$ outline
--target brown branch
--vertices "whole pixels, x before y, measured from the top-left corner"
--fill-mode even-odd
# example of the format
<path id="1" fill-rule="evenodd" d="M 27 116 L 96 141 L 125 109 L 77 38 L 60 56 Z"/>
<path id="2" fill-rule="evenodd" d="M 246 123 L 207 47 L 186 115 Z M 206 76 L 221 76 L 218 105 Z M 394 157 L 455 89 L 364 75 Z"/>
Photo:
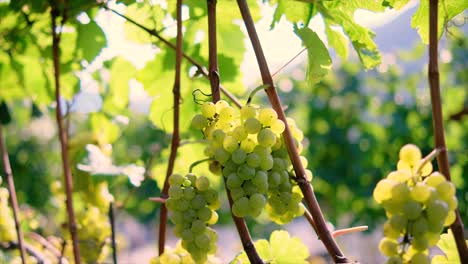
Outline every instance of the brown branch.
<path id="1" fill-rule="evenodd" d="M 220 77 L 218 71 L 217 44 L 216 17 L 216 8 L 217 0 L 207 0 L 208 14 L 208 27 L 209 49 L 209 77 L 211 86 L 212 100 L 215 103 L 220 100 Z M 263 262 L 258 253 L 253 242 L 247 226 L 243 218 L 235 216 L 231 209 L 230 211 L 241 241 L 241 242 L 250 262 L 255 264 Z M 226 178 L 223 177 L 230 208 L 233 206 L 233 201 L 229 190 L 226 184 Z"/>
<path id="2" fill-rule="evenodd" d="M 177 0 L 177 27 L 176 50 L 175 78 L 173 88 L 174 109 L 173 116 L 173 131 L 170 155 L 165 179 L 161 196 L 166 199 L 168 195 L 169 184 L 168 177 L 172 174 L 180 140 L 179 133 L 179 118 L 180 110 L 179 106 L 180 102 L 180 82 L 181 76 L 182 48 L 182 16 L 181 12 L 182 0 Z M 168 213 L 165 203 L 162 203 L 160 209 L 159 238 L 159 255 L 164 254 L 166 229 Z"/>
<path id="3" fill-rule="evenodd" d="M 314 219 L 317 228 L 318 234 L 327 249 L 328 252 L 336 263 L 347 263 L 349 262 L 340 249 L 328 229 L 323 215 L 314 193 L 312 187 L 305 177 L 305 171 L 300 160 L 291 132 L 287 123 L 285 114 L 282 108 L 280 100 L 275 88 L 259 39 L 256 32 L 255 26 L 246 1 L 244 0 L 237 0 L 238 5 L 248 32 L 248 34 L 255 52 L 261 73 L 263 84 L 269 87 L 265 90 L 273 109 L 277 112 L 278 116 L 285 124 L 285 130 L 283 133 L 283 138 L 296 174 L 296 180 L 304 196 L 304 199 Z"/>
<path id="4" fill-rule="evenodd" d="M 45 256 L 39 251 L 31 245 L 27 243 L 24 243 L 24 247 L 26 252 L 30 255 L 36 259 L 38 264 L 43 264 L 48 263 L 48 262 Z M 16 249 L 19 247 L 18 243 L 14 242 L 10 242 L 8 243 L 0 243 L 0 248 L 4 250 L 9 250 Z"/>
<path id="5" fill-rule="evenodd" d="M 160 41 L 170 48 L 176 51 L 176 46 L 172 43 L 160 35 L 160 33 L 155 29 L 151 29 L 139 23 L 125 15 L 120 13 L 116 10 L 112 9 L 105 5 L 103 5 L 104 8 L 123 18 L 132 24 L 145 31 L 150 35 L 156 37 Z M 205 67 L 204 67 L 198 62 L 187 54 L 183 52 L 182 54 L 183 58 L 190 62 L 190 63 L 196 67 L 198 72 L 202 74 L 205 78 L 209 80 L 209 73 Z M 221 85 L 219 85 L 219 90 L 232 102 L 238 107 L 240 108 L 242 105 L 238 99 L 231 93 L 225 88 Z"/>
<path id="6" fill-rule="evenodd" d="M 115 231 L 116 233 L 115 227 L 115 223 L 114 206 L 113 202 L 110 202 L 109 205 L 109 210 L 108 212 L 109 220 L 111 228 L 111 243 L 112 251 L 113 263 L 115 264 L 119 263 L 117 261 L 117 253 L 116 238 Z"/>
<path id="7" fill-rule="evenodd" d="M 21 259 L 23 264 L 27 263 L 26 260 L 26 256 L 24 244 L 24 239 L 19 222 L 19 210 L 14 181 L 11 166 L 9 160 L 8 154 L 4 140 L 3 135 L 3 128 L 0 123 L 0 146 L 5 176 L 6 174 L 8 188 L 10 195 L 9 195 L 11 206 L 12 207 L 14 220 L 18 243 L 18 248 L 20 252 Z"/>
<path id="8" fill-rule="evenodd" d="M 429 0 L 429 58 L 428 77 L 429 81 L 432 110 L 433 120 L 433 126 L 435 142 L 435 149 L 441 149 L 440 153 L 437 157 L 438 166 L 440 171 L 449 181 L 451 180 L 449 163 L 447 150 L 445 140 L 443 118 L 441 103 L 440 86 L 439 76 L 438 57 L 438 0 Z M 456 210 L 456 220 L 450 227 L 454 235 L 461 263 L 468 263 L 468 248 L 464 238 L 464 227 L 458 210 Z"/>
<path id="9" fill-rule="evenodd" d="M 66 204 L 69 223 L 68 224 L 72 240 L 74 259 L 76 264 L 80 264 L 81 263 L 79 246 L 76 222 L 73 205 L 73 199 L 72 195 L 73 191 L 73 182 L 71 169 L 68 154 L 68 136 L 64 128 L 61 103 L 60 102 L 61 97 L 60 84 L 60 34 L 57 34 L 57 18 L 59 15 L 59 11 L 56 5 L 51 8 L 52 32 L 52 46 L 53 58 L 54 74 L 55 88 L 56 110 L 56 119 L 61 148 L 61 152 L 65 186 L 66 196 Z"/>

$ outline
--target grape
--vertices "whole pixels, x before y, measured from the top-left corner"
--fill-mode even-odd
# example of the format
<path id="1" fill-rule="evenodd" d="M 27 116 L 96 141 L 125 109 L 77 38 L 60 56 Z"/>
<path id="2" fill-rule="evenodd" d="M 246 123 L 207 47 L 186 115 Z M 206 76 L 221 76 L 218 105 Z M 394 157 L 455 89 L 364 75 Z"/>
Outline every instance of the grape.
<path id="1" fill-rule="evenodd" d="M 425 184 L 429 185 L 427 186 L 435 187 L 435 188 L 441 183 L 446 181 L 445 177 L 441 174 L 437 172 L 436 172 L 434 173 L 433 173 L 424 180 Z"/>
<path id="2" fill-rule="evenodd" d="M 260 156 L 258 154 L 254 153 L 250 153 L 247 155 L 246 162 L 248 166 L 255 168 L 259 166 L 260 166 Z"/>
<path id="3" fill-rule="evenodd" d="M 391 190 L 392 199 L 393 199 L 398 202 L 406 201 L 409 197 L 410 193 L 410 190 L 407 184 L 401 182 L 394 185 L 393 186 Z"/>
<path id="4" fill-rule="evenodd" d="M 396 240 L 391 239 L 387 238 L 383 238 L 380 242 L 379 245 L 379 249 L 384 255 L 389 256 L 393 256 L 398 254 L 398 244 Z"/>
<path id="5" fill-rule="evenodd" d="M 270 147 L 274 145 L 276 142 L 276 136 L 272 131 L 272 130 L 268 128 L 264 128 L 258 133 L 257 138 L 259 144 L 266 147 Z"/>
<path id="6" fill-rule="evenodd" d="M 264 108 L 259 111 L 258 119 L 261 123 L 262 125 L 267 126 L 271 126 L 277 118 L 278 117 L 277 114 L 273 109 L 269 108 Z"/>
<path id="7" fill-rule="evenodd" d="M 386 179 L 382 179 L 384 180 L 379 181 L 375 189 L 374 188 L 373 196 L 375 200 L 379 203 L 381 203 L 386 200 L 390 199 L 392 196 L 392 189 L 395 184 L 395 182 L 391 180 Z"/>
<path id="8" fill-rule="evenodd" d="M 234 152 L 238 147 L 238 143 L 236 139 L 234 137 L 230 136 L 226 136 L 223 141 L 223 146 L 226 151 L 230 153 Z"/>
<path id="9" fill-rule="evenodd" d="M 184 177 L 182 175 L 178 174 L 172 174 L 169 178 L 169 184 L 172 185 L 181 185 L 183 183 L 184 179 Z"/>
<path id="10" fill-rule="evenodd" d="M 388 174 L 387 178 L 396 182 L 405 182 L 411 178 L 411 174 L 406 171 L 402 171 L 398 170 L 399 171 L 394 171 L 389 174 Z"/>
<path id="11" fill-rule="evenodd" d="M 421 182 L 418 182 L 412 189 L 410 193 L 411 198 L 416 201 L 419 202 L 424 203 L 430 198 L 430 194 L 431 194 L 430 190 L 426 185 Z"/>
<path id="12" fill-rule="evenodd" d="M 422 208 L 421 204 L 420 204 L 417 202 L 410 200 L 408 201 L 406 201 L 403 206 L 403 212 L 406 217 L 410 220 L 413 220 L 419 217 L 423 209 Z"/>
<path id="13" fill-rule="evenodd" d="M 440 183 L 436 186 L 436 190 L 437 192 L 439 197 L 443 200 L 447 200 L 455 196 L 455 187 L 453 183 L 446 181 Z"/>
<path id="14" fill-rule="evenodd" d="M 231 134 L 237 141 L 242 141 L 247 138 L 248 135 L 244 127 L 242 126 L 238 126 L 234 128 Z"/>
<path id="15" fill-rule="evenodd" d="M 177 185 L 173 185 L 169 188 L 168 192 L 171 198 L 178 199 L 183 197 L 183 191 L 181 187 Z"/>
<path id="16" fill-rule="evenodd" d="M 227 107 L 231 107 L 229 105 L 229 103 L 224 100 L 221 100 L 217 101 L 215 105 L 216 111 L 218 113 L 220 113 L 221 110 Z"/>
<path id="17" fill-rule="evenodd" d="M 216 106 L 211 102 L 207 102 L 203 104 L 200 109 L 202 113 L 203 116 L 207 118 L 213 118 L 216 113 Z"/>
<path id="18" fill-rule="evenodd" d="M 456 218 L 456 216 L 455 211 L 451 210 L 453 211 L 449 211 L 446 218 L 444 222 L 444 226 L 449 226 L 455 222 Z"/>
<path id="19" fill-rule="evenodd" d="M 255 175 L 255 169 L 245 164 L 238 167 L 237 173 L 242 180 L 248 180 L 252 179 Z"/>
<path id="20" fill-rule="evenodd" d="M 198 177 L 196 181 L 196 188 L 201 191 L 203 191 L 208 190 L 210 186 L 210 182 L 208 178 L 203 176 L 199 177 Z"/>
<path id="21" fill-rule="evenodd" d="M 399 156 L 400 159 L 411 166 L 415 166 L 421 159 L 422 158 L 422 154 L 420 150 L 416 145 L 412 144 L 408 144 L 406 145 L 405 145 L 400 149 Z"/>
<path id="22" fill-rule="evenodd" d="M 217 143 L 222 144 L 224 140 L 224 138 L 226 134 L 223 130 L 219 129 L 217 129 L 213 131 L 211 135 L 212 135 L 212 138 L 213 142 Z"/>
<path id="23" fill-rule="evenodd" d="M 422 252 L 418 252 L 412 256 L 411 261 L 412 264 L 430 264 L 430 259 L 428 255 Z"/>
<path id="24" fill-rule="evenodd" d="M 272 123 L 270 127 L 273 132 L 278 135 L 284 132 L 285 128 L 284 122 L 278 119 Z"/>
<path id="25" fill-rule="evenodd" d="M 254 149 L 256 145 L 256 144 L 251 138 L 247 138 L 242 141 L 241 140 L 240 148 L 244 150 L 247 153 L 251 153 Z"/>
<path id="26" fill-rule="evenodd" d="M 192 120 L 191 126 L 195 128 L 196 129 L 203 129 L 208 123 L 207 118 L 202 115 L 198 114 L 194 116 Z"/>
<path id="27" fill-rule="evenodd" d="M 223 164 L 228 161 L 230 157 L 230 153 L 226 151 L 222 148 L 217 148 L 214 154 L 214 158 L 221 164 Z"/>
<path id="28" fill-rule="evenodd" d="M 245 151 L 242 149 L 236 149 L 232 154 L 231 158 L 234 163 L 239 165 L 244 163 L 246 159 L 247 155 Z"/>
<path id="29" fill-rule="evenodd" d="M 245 105 L 247 106 L 242 107 L 240 111 L 241 117 L 244 121 L 245 120 L 249 118 L 253 118 L 255 117 L 257 112 L 254 106 L 250 105 Z"/>
<path id="30" fill-rule="evenodd" d="M 250 209 L 249 206 L 249 199 L 246 197 L 242 197 L 240 198 L 234 202 L 233 207 L 233 213 L 238 217 L 243 217 L 249 214 Z"/>
<path id="31" fill-rule="evenodd" d="M 243 180 L 235 173 L 233 173 L 228 176 L 227 181 L 226 183 L 229 189 L 240 188 L 243 182 Z"/>
<path id="32" fill-rule="evenodd" d="M 393 256 L 389 258 L 388 258 L 386 262 L 386 264 L 403 264 L 403 259 L 399 256 Z"/>
<path id="33" fill-rule="evenodd" d="M 250 134 L 257 134 L 261 129 L 261 124 L 259 120 L 253 117 L 249 118 L 244 121 L 244 127 L 247 133 Z"/>
<path id="34" fill-rule="evenodd" d="M 274 161 L 272 157 L 270 156 L 264 156 L 260 158 L 260 168 L 263 170 L 270 170 L 273 166 Z"/>

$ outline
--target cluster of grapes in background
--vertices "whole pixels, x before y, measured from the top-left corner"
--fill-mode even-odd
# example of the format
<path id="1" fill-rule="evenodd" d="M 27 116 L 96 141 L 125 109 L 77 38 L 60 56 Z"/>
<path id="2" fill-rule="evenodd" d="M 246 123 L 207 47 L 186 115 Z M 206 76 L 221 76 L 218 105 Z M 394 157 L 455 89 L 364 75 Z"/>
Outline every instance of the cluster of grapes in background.
<path id="1" fill-rule="evenodd" d="M 181 246 L 188 251 L 196 262 L 204 263 L 207 259 L 207 255 L 215 253 L 216 249 L 217 235 L 215 231 L 207 226 L 217 223 L 218 215 L 214 210 L 218 209 L 220 205 L 217 191 L 210 187 L 210 181 L 204 176 L 197 177 L 194 173 L 190 173 L 185 176 L 178 174 L 174 174 L 169 177 L 169 197 L 166 202 L 167 208 L 171 211 L 170 218 L 175 225 L 174 232 L 177 237 L 182 238 Z M 165 257 L 180 258 L 179 256 L 168 256 Z M 168 262 L 171 263 L 180 263 L 180 261 Z"/>
<path id="2" fill-rule="evenodd" d="M 251 216 L 258 217 L 266 206 L 271 219 L 280 224 L 286 223 L 303 214 L 304 210 L 301 204 L 302 195 L 299 189 L 292 180 L 293 174 L 287 151 L 280 134 L 285 130 L 285 125 L 278 117 L 276 112 L 270 108 L 262 108 L 249 104 L 238 110 L 232 107 L 225 101 L 221 100 L 215 104 L 210 102 L 204 103 L 201 107 L 201 114 L 195 115 L 192 121 L 192 126 L 203 131 L 203 135 L 207 140 L 208 144 L 205 150 L 205 154 L 221 166 L 224 179 L 233 200 L 232 210 L 233 214 L 239 217 Z M 302 145 L 303 133 L 296 126 L 294 120 L 288 118 L 288 124 L 294 138 L 298 152 L 302 152 Z M 302 156 L 303 166 L 307 166 L 307 160 Z M 312 173 L 307 171 L 309 181 L 312 177 Z"/>
<path id="3" fill-rule="evenodd" d="M 443 175 L 438 172 L 432 172 L 432 165 L 430 160 L 423 159 L 420 149 L 416 145 L 408 144 L 400 149 L 397 171 L 390 172 L 385 179 L 380 180 L 373 192 L 374 199 L 386 209 L 388 219 L 384 225 L 384 236 L 379 245 L 380 252 L 389 257 L 386 263 L 408 263 L 421 264 L 430 263 L 428 249 L 436 244 L 439 240 L 444 227 L 451 225 L 455 220 L 455 210 L 457 206 L 457 199 L 455 195 L 455 187 L 452 182 L 447 181 Z"/>
<path id="4" fill-rule="evenodd" d="M 8 204 L 9 194 L 8 190 L 4 187 L 0 187 L 0 243 L 7 242 L 16 241 L 15 224 L 12 211 Z M 2 179 L 0 176 L 0 183 L 1 185 Z"/>

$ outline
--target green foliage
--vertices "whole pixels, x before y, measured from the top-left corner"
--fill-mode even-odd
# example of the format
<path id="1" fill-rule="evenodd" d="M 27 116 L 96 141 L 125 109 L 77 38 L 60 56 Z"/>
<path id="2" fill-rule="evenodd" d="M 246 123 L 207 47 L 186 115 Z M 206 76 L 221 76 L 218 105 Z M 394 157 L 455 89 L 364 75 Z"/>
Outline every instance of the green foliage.
<path id="1" fill-rule="evenodd" d="M 304 45 L 308 50 L 308 77 L 312 85 L 318 82 L 327 74 L 331 67 L 332 62 L 327 49 L 321 40 L 315 32 L 308 28 L 301 28 L 294 31 L 302 40 Z M 340 49 L 341 53 L 348 52 L 343 49 Z M 335 34 L 334 40 L 339 41 Z"/>
<path id="2" fill-rule="evenodd" d="M 446 0 L 442 1 L 439 1 L 438 10 L 438 17 L 439 17 L 437 30 L 439 38 L 442 34 L 447 23 L 449 21 L 457 15 L 463 12 L 468 8 L 468 4 L 466 1 L 450 0 Z M 413 16 L 411 22 L 411 26 L 417 30 L 424 44 L 429 44 L 429 1 L 421 0 L 418 9 Z"/>
<path id="3" fill-rule="evenodd" d="M 445 255 L 435 255 L 432 260 L 431 264 L 451 264 L 460 263 L 460 260 L 455 241 L 452 231 L 450 229 L 446 231 L 448 232 L 441 235 L 441 238 L 437 244 L 437 247 L 441 249 L 444 254 Z M 468 240 L 467 243 L 468 245 Z"/>
<path id="4" fill-rule="evenodd" d="M 255 242 L 255 246 L 259 255 L 265 262 L 270 263 L 304 263 L 302 264 L 309 263 L 305 260 L 309 257 L 309 252 L 307 248 L 298 238 L 294 237 L 290 237 L 289 233 L 285 231 L 275 231 L 271 233 L 269 241 L 262 239 Z M 250 263 L 245 252 L 240 253 L 231 263 Z"/>

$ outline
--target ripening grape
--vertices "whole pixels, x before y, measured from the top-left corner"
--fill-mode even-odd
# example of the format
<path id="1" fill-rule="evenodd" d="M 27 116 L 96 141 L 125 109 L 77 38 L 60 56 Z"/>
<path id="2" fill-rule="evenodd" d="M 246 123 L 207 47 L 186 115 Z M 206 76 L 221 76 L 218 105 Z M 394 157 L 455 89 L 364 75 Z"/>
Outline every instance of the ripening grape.
<path id="1" fill-rule="evenodd" d="M 0 187 L 0 242 L 8 242 L 17 240 L 15 229 L 15 225 L 12 211 L 8 204 L 8 200 L 9 194 L 8 190 L 6 188 Z"/>
<path id="2" fill-rule="evenodd" d="M 438 172 L 432 172 L 433 168 L 431 162 L 423 164 L 421 152 L 417 146 L 407 143 L 399 152 L 400 159 L 397 165 L 397 170 L 388 174 L 386 178 L 378 182 L 373 193 L 374 199 L 385 208 L 389 220 L 383 225 L 384 237 L 379 246 L 380 251 L 389 258 L 386 263 L 430 263 L 430 259 L 426 252 L 428 248 L 435 245 L 439 239 L 442 229 L 455 221 L 455 211 L 457 204 L 454 185 Z"/>
<path id="3" fill-rule="evenodd" d="M 207 102 L 203 104 L 200 109 L 203 116 L 207 118 L 213 118 L 216 113 L 216 106 L 211 102 Z"/>
<path id="4" fill-rule="evenodd" d="M 167 207 L 171 213 L 169 218 L 175 225 L 174 234 L 182 239 L 182 247 L 186 249 L 197 263 L 206 261 L 208 254 L 215 252 L 216 248 L 215 244 L 217 239 L 216 233 L 212 234 L 213 230 L 207 226 L 215 224 L 218 218 L 217 214 L 213 210 L 219 208 L 219 201 L 217 191 L 211 188 L 209 179 L 204 176 L 197 177 L 195 174 L 190 173 L 185 176 L 178 174 L 174 174 L 169 177 L 170 188 L 169 189 L 169 197 L 166 202 Z"/>

